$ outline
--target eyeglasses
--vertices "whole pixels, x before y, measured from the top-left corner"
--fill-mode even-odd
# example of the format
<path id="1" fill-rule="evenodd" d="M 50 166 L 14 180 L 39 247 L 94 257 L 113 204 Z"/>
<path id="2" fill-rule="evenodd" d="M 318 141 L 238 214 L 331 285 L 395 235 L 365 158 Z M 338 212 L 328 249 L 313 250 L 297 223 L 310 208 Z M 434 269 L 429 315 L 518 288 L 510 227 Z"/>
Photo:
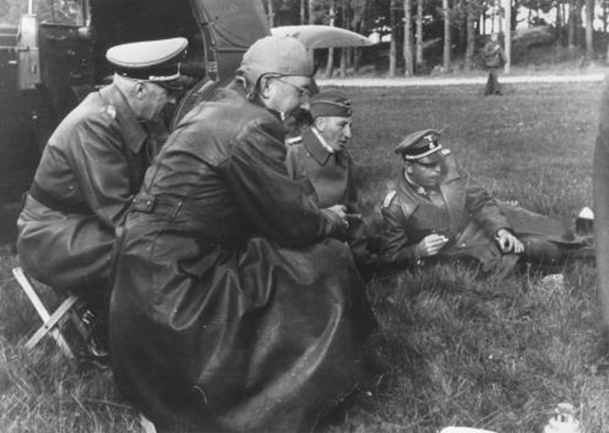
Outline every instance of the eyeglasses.
<path id="1" fill-rule="evenodd" d="M 310 89 L 305 87 L 295 85 L 286 81 L 281 79 L 282 78 L 275 76 L 270 77 L 295 89 L 298 93 L 298 98 L 309 97 L 310 95 Z"/>

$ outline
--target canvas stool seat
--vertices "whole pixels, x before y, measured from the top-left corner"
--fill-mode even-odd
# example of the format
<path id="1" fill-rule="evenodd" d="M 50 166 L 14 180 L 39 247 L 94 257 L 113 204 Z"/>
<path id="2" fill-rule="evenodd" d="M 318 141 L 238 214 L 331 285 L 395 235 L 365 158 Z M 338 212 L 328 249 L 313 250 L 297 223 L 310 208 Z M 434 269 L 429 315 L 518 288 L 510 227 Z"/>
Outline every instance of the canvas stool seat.
<path id="1" fill-rule="evenodd" d="M 21 267 L 14 267 L 12 272 L 16 280 L 27 296 L 32 305 L 35 309 L 43 323 L 28 340 L 25 345 L 26 349 L 31 349 L 37 345 L 45 336 L 50 335 L 55 341 L 64 354 L 70 358 L 75 358 L 77 353 L 75 350 L 76 344 L 75 340 L 70 346 L 66 333 L 66 324 L 71 323 L 76 330 L 74 338 L 82 338 L 82 343 L 86 344 L 90 334 L 78 314 L 79 308 L 84 306 L 84 301 L 74 294 L 68 293 L 56 288 L 51 288 L 59 297 L 63 299 L 60 304 L 54 311 L 50 312 L 38 293 L 33 282 L 33 278 L 27 275 Z"/>

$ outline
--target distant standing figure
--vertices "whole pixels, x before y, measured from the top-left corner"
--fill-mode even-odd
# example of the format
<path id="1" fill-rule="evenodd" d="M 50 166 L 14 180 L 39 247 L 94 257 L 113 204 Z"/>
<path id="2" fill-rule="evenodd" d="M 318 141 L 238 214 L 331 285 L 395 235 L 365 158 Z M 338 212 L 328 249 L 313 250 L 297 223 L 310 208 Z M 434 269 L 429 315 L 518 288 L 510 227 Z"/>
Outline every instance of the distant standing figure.
<path id="1" fill-rule="evenodd" d="M 485 96 L 492 95 L 502 95 L 501 87 L 498 80 L 499 72 L 499 68 L 503 66 L 506 61 L 505 53 L 498 41 L 498 33 L 493 33 L 483 49 L 482 55 L 483 55 L 485 66 L 489 72 L 489 74 L 485 90 Z"/>
<path id="2" fill-rule="evenodd" d="M 469 258 L 481 263 L 485 271 L 508 271 L 523 256 L 530 260 L 545 263 L 557 261 L 569 252 L 582 246 L 561 222 L 508 203 L 497 201 L 458 164 L 453 154 L 438 142 L 439 132 L 430 129 L 409 134 L 394 150 L 404 159 L 404 168 L 399 177 L 397 190 L 390 192 L 386 198 L 381 211 L 386 224 L 386 240 L 381 252 L 381 260 L 387 264 L 407 263 L 420 265 L 429 260 Z"/>

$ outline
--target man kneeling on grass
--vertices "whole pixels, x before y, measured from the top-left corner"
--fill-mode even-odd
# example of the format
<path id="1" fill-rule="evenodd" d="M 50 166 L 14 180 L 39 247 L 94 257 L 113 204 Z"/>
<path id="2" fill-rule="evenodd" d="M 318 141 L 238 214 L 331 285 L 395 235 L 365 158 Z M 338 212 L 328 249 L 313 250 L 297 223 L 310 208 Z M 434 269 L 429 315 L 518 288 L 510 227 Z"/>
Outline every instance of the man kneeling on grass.
<path id="1" fill-rule="evenodd" d="M 391 191 L 386 197 L 381 210 L 386 227 L 384 243 L 379 257 L 383 264 L 420 264 L 440 259 L 472 259 L 481 263 L 484 271 L 509 272 L 521 257 L 540 263 L 554 263 L 583 246 L 561 222 L 511 204 L 497 201 L 459 165 L 453 154 L 439 143 L 440 132 L 430 129 L 409 134 L 396 148 L 395 152 L 403 158 L 404 166 L 397 181 L 397 190 Z"/>

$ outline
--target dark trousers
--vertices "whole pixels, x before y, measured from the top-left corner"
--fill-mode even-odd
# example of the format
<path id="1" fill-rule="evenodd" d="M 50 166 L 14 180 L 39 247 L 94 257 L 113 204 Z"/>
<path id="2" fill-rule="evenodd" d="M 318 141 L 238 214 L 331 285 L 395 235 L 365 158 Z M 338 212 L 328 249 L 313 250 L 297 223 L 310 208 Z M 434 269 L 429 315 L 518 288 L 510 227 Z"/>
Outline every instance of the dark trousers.
<path id="1" fill-rule="evenodd" d="M 502 94 L 500 85 L 498 79 L 499 71 L 499 67 L 492 67 L 487 70 L 489 70 L 489 74 L 485 90 L 485 96 L 490 95 L 498 95 Z"/>

